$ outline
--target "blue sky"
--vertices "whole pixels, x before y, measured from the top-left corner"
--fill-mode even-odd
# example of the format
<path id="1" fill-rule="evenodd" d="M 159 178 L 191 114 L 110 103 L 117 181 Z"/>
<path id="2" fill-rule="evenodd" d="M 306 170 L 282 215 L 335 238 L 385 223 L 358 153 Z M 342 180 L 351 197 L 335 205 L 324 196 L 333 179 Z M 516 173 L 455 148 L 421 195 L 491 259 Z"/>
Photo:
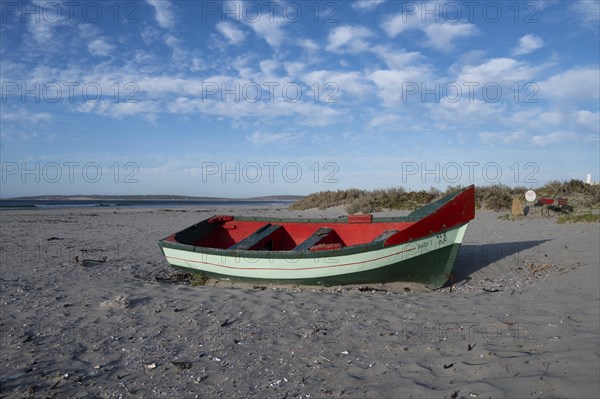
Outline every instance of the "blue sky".
<path id="1" fill-rule="evenodd" d="M 355 187 L 369 189 L 396 186 L 420 188 L 497 183 L 535 187 L 554 179 L 585 179 L 587 172 L 600 181 L 599 50 L 599 1 L 439 1 L 419 2 L 383 1 L 227 1 L 18 2 L 1 1 L 1 127 L 2 197 L 49 194 L 179 194 L 209 196 L 246 197 L 277 194 L 298 194 Z"/>

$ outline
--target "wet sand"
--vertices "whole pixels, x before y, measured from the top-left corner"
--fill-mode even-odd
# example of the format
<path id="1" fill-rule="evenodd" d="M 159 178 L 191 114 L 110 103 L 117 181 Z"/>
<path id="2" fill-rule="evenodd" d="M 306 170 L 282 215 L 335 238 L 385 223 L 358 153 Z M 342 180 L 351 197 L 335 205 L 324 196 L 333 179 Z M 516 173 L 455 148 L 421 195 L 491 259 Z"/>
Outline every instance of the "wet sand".
<path id="1" fill-rule="evenodd" d="M 499 213 L 479 210 L 468 231 L 455 268 L 455 284 L 434 292 L 417 285 L 400 283 L 349 287 L 304 287 L 210 283 L 205 286 L 191 286 L 188 278 L 168 266 L 157 244 L 158 239 L 215 214 L 337 217 L 343 210 L 293 212 L 276 207 L 228 207 L 164 209 L 110 209 L 0 210 L 1 397 L 148 398 L 399 398 L 598 397 L 600 390 L 600 317 L 599 260 L 600 224 L 556 224 L 555 220 L 532 215 L 517 221 L 498 220 Z"/>

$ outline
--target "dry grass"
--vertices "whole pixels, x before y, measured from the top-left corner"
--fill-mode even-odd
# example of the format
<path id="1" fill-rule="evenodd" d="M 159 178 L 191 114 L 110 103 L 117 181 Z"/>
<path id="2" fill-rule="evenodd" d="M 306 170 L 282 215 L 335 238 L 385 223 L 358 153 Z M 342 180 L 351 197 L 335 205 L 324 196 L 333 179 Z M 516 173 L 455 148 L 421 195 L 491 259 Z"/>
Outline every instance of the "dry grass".
<path id="1" fill-rule="evenodd" d="M 196 287 L 197 286 L 205 286 L 209 278 L 199 273 L 194 273 L 191 278 L 191 285 Z"/>
<path id="2" fill-rule="evenodd" d="M 600 185 L 589 185 L 579 180 L 570 180 L 572 181 L 564 182 L 552 181 L 536 190 L 538 197 L 543 197 L 556 198 L 560 197 L 569 199 L 569 205 L 573 206 L 576 210 L 600 208 Z"/>
<path id="3" fill-rule="evenodd" d="M 407 191 L 402 187 L 395 187 L 370 191 L 354 188 L 345 190 L 325 191 L 311 194 L 291 205 L 290 210 L 302 210 L 314 208 L 325 209 L 336 206 L 344 205 L 346 210 L 349 214 L 360 213 L 368 213 L 384 209 L 412 210 L 427 204 L 447 194 L 461 190 L 462 186 L 449 187 L 444 193 L 434 187 L 427 191 Z M 600 208 L 600 185 L 592 186 L 578 180 L 572 180 L 567 182 L 552 181 L 541 187 L 535 189 L 538 197 L 567 198 L 569 202 L 575 209 L 577 213 Z M 511 187 L 499 184 L 476 187 L 476 207 L 497 211 L 510 210 L 512 203 L 512 198 L 516 195 L 522 196 L 527 191 L 527 187 Z"/>
<path id="4" fill-rule="evenodd" d="M 574 214 L 561 216 L 557 219 L 557 223 L 561 224 L 568 223 L 577 223 L 581 222 L 592 223 L 600 223 L 600 214 L 585 213 L 583 214 Z"/>
<path id="5" fill-rule="evenodd" d="M 506 210 L 511 208 L 512 203 L 512 199 L 514 195 L 522 194 L 528 190 L 523 187 L 511 187 L 499 184 L 495 185 L 476 187 L 476 206 L 479 208 L 483 208 L 496 211 Z"/>
<path id="6" fill-rule="evenodd" d="M 311 194 L 294 203 L 290 207 L 291 210 L 302 210 L 315 208 L 324 209 L 340 205 L 345 205 L 358 198 L 363 197 L 369 193 L 365 190 L 361 190 L 352 188 L 352 189 L 332 191 L 323 191 Z"/>
<path id="7" fill-rule="evenodd" d="M 344 205 L 346 210 L 349 214 L 373 212 L 382 209 L 389 209 L 410 210 L 415 209 L 434 200 L 442 195 L 440 191 L 434 188 L 426 191 L 407 192 L 403 187 L 395 187 L 386 189 L 378 189 L 370 191 L 355 189 L 332 191 L 324 191 L 310 195 L 289 206 L 293 210 L 302 210 L 314 208 L 324 209 L 335 206 Z"/>

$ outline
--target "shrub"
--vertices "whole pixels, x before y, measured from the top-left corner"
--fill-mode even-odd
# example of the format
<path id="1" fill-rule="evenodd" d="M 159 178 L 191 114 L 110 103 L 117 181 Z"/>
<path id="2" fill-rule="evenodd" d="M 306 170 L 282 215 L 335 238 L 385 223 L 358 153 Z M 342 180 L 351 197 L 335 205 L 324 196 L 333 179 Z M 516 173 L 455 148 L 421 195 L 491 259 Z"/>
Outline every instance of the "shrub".
<path id="1" fill-rule="evenodd" d="M 345 204 L 347 213 L 372 212 L 383 208 L 388 209 L 411 210 L 429 203 L 442 196 L 454 193 L 463 189 L 462 186 L 449 187 L 443 192 L 433 187 L 428 191 L 412 191 L 408 192 L 402 187 L 395 187 L 370 191 L 353 188 L 345 190 L 325 191 L 308 195 L 290 206 L 290 210 L 302 210 L 314 208 L 324 209 Z M 566 182 L 552 181 L 539 188 L 535 189 L 538 197 L 546 196 L 552 198 L 563 197 L 568 199 L 570 204 L 577 209 L 600 207 L 600 185 L 592 186 L 578 180 L 571 180 Z M 512 199 L 515 195 L 522 197 L 528 189 L 524 187 L 511 187 L 500 184 L 476 187 L 476 207 L 498 211 L 511 209 Z"/>
<path id="2" fill-rule="evenodd" d="M 325 209 L 340 205 L 345 205 L 358 198 L 367 194 L 366 190 L 361 190 L 354 188 L 346 190 L 328 191 L 323 191 L 311 194 L 292 204 L 289 209 L 294 210 L 302 210 L 314 208 Z"/>
<path id="3" fill-rule="evenodd" d="M 372 197 L 370 195 L 366 195 L 359 198 L 354 199 L 351 203 L 346 206 L 345 209 L 348 214 L 365 213 L 370 213 L 378 210 L 374 202 Z"/>
<path id="4" fill-rule="evenodd" d="M 476 200 L 477 206 L 496 211 L 510 209 L 512 203 L 513 193 L 510 187 L 503 185 L 498 184 L 490 186 L 476 188 Z"/>

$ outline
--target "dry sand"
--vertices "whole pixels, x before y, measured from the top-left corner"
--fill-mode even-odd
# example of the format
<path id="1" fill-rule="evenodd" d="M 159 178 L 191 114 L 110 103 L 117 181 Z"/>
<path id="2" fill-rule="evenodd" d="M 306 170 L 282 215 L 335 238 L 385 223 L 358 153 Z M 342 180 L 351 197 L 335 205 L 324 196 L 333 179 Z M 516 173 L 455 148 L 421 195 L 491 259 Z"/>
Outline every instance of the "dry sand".
<path id="1" fill-rule="evenodd" d="M 532 214 L 519 221 L 500 221 L 497 213 L 480 211 L 470 226 L 456 265 L 455 286 L 435 291 L 403 284 L 319 288 L 230 286 L 220 283 L 200 287 L 170 282 L 177 273 L 168 267 L 156 243 L 160 238 L 214 214 L 336 216 L 341 210 L 291 212 L 281 208 L 228 207 L 205 209 L 135 209 L 15 210 L 1 211 L 1 352 L 0 397 L 138 398 L 408 398 L 468 398 L 599 397 L 600 329 L 599 255 L 600 229 L 599 224 L 559 224 Z"/>

